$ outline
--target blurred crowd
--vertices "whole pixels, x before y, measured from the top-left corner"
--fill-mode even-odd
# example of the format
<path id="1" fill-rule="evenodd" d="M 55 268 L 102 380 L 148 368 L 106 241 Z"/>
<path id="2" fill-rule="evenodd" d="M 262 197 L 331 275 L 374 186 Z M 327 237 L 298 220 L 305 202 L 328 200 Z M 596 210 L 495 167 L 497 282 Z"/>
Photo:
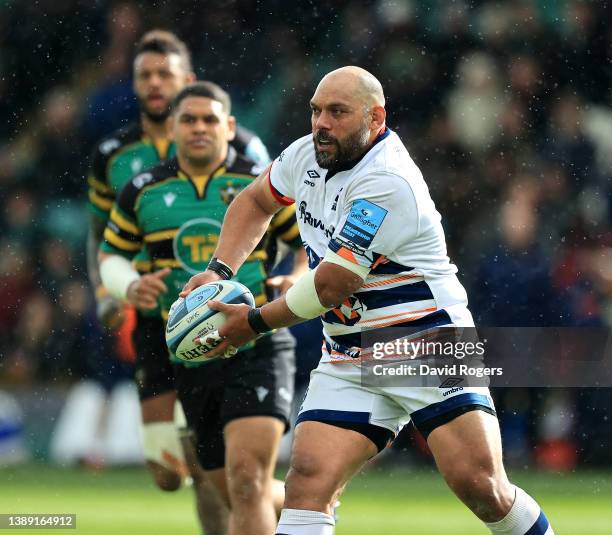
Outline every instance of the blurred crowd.
<path id="1" fill-rule="evenodd" d="M 612 326 L 612 36 L 606 3 L 571 0 L 462 1 L 346 0 L 289 3 L 278 0 L 115 2 L 102 0 L 8 1 L 0 5 L 0 188 L 3 200 L 0 224 L 0 383 L 25 384 L 40 380 L 67 383 L 89 374 L 101 380 L 126 373 L 119 352 L 96 324 L 92 292 L 87 286 L 84 256 L 86 174 L 94 141 L 139 115 L 131 87 L 132 47 L 140 34 L 157 26 L 176 32 L 191 47 L 198 78 L 214 80 L 230 91 L 238 121 L 260 134 L 274 157 L 292 140 L 309 132 L 308 101 L 321 75 L 340 65 L 357 64 L 374 72 L 387 92 L 388 125 L 399 133 L 425 176 L 444 223 L 451 257 L 470 296 L 470 307 L 479 324 L 501 326 Z M 510 408 L 503 429 L 528 451 L 538 432 L 581 439 L 576 414 L 588 414 L 595 423 L 610 396 L 600 392 L 557 392 L 542 401 L 542 393 L 520 391 L 503 394 Z M 554 405 L 536 433 L 527 424 L 534 399 Z"/>

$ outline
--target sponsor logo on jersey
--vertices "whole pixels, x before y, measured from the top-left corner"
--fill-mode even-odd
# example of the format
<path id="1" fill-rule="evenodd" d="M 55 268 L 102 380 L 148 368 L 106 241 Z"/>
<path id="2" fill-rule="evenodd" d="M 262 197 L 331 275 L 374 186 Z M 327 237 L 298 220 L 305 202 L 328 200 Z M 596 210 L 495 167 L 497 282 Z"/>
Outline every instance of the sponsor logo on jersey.
<path id="1" fill-rule="evenodd" d="M 304 184 L 305 184 L 311 187 L 315 187 L 315 183 L 313 180 L 317 178 L 320 178 L 320 174 L 315 170 L 307 170 L 307 174 L 309 178 L 304 180 Z"/>
<path id="2" fill-rule="evenodd" d="M 174 193 L 172 192 L 168 192 L 163 195 L 164 202 L 166 206 L 167 207 L 171 207 L 174 202 L 178 196 Z"/>
<path id="3" fill-rule="evenodd" d="M 259 386 L 255 388 L 255 391 L 258 399 L 260 403 L 264 401 L 267 396 L 270 390 L 262 386 Z"/>
<path id="4" fill-rule="evenodd" d="M 177 232 L 173 241 L 173 248 L 175 257 L 186 271 L 192 274 L 196 274 L 205 270 L 211 257 L 216 248 L 221 227 L 221 225 L 218 221 L 207 218 L 200 218 L 190 220 L 182 225 Z"/>
<path id="5" fill-rule="evenodd" d="M 133 174 L 137 173 L 141 171 L 143 167 L 143 163 L 142 159 L 138 158 L 134 158 L 131 162 L 130 164 L 131 168 Z"/>
<path id="6" fill-rule="evenodd" d="M 301 220 L 306 224 L 316 229 L 319 229 L 325 233 L 326 238 L 330 239 L 336 229 L 332 226 L 326 228 L 322 220 L 316 218 L 312 216 L 311 212 L 307 210 L 308 207 L 306 201 L 302 201 L 299 206 L 299 219 Z"/>
<path id="7" fill-rule="evenodd" d="M 339 235 L 361 247 L 367 249 L 371 244 L 383 221 L 387 214 L 387 210 L 373 203 L 364 199 L 360 199 L 353 202 L 352 206 L 344 226 Z"/>

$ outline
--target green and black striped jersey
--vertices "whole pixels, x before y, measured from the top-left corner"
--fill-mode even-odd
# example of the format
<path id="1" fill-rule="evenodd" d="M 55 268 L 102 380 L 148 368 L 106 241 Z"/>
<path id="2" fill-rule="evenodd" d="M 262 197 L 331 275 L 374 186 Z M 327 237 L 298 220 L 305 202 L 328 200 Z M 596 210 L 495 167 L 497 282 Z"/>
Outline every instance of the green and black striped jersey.
<path id="1" fill-rule="evenodd" d="M 159 299 L 162 315 L 166 318 L 170 306 L 183 286 L 192 275 L 205 269 L 216 247 L 222 224 L 228 205 L 239 192 L 256 178 L 255 164 L 240 155 L 230 146 L 226 161 L 210 176 L 192 177 L 180 169 L 177 159 L 173 158 L 134 177 L 122 190 L 111 212 L 101 247 L 104 252 L 120 254 L 130 259 L 145 249 L 155 271 L 169 266 L 173 270 L 165 281 L 170 291 Z M 265 281 L 268 275 L 269 247 L 280 240 L 295 248 L 301 246 L 294 206 L 289 206 L 277 213 L 272 220 L 268 232 L 238 272 L 236 278 L 253 292 L 258 306 L 266 302 Z"/>
<path id="2" fill-rule="evenodd" d="M 164 160 L 174 157 L 176 151 L 174 143 L 167 139 L 152 139 L 145 134 L 140 123 L 133 123 L 115 132 L 101 140 L 96 146 L 93 156 L 88 181 L 89 206 L 92 212 L 106 222 L 117 194 L 132 177 L 146 169 L 154 166 Z M 267 164 L 269 160 L 268 152 L 259 138 L 252 132 L 241 126 L 237 126 L 236 135 L 231 144 L 237 151 L 259 164 Z"/>
<path id="3" fill-rule="evenodd" d="M 161 161 L 174 156 L 175 152 L 175 145 L 164 139 L 154 141 L 144 134 L 140 123 L 134 123 L 113 133 L 98 144 L 93 154 L 90 172 L 88 177 L 89 193 L 89 205 L 94 214 L 106 222 L 117 194 L 130 179 L 144 170 L 157 164 Z"/>

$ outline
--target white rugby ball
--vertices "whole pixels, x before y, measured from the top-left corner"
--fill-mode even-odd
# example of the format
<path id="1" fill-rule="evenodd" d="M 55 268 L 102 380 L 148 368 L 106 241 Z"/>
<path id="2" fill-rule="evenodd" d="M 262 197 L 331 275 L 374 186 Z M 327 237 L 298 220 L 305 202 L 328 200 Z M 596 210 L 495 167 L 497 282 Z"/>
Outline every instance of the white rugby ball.
<path id="1" fill-rule="evenodd" d="M 206 354 L 219 344 L 220 340 L 207 345 L 196 345 L 195 340 L 219 329 L 225 321 L 225 314 L 209 309 L 207 303 L 212 300 L 218 301 L 228 304 L 246 304 L 252 307 L 256 305 L 254 298 L 248 287 L 232 280 L 214 282 L 201 286 L 194 290 L 185 298 L 180 298 L 174 302 L 170 309 L 165 334 L 166 342 L 171 353 L 181 360 L 189 362 L 209 362 L 217 359 L 207 359 Z"/>

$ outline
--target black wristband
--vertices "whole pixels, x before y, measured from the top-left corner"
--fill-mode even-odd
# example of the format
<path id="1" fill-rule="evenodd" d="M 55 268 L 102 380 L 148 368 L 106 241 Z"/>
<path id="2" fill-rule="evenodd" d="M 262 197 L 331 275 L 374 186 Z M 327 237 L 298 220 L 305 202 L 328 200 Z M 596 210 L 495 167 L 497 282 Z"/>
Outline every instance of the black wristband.
<path id="1" fill-rule="evenodd" d="M 214 256 L 209 262 L 207 269 L 216 273 L 223 279 L 226 280 L 233 278 L 234 274 L 231 268 L 227 265 L 219 260 Z"/>
<path id="2" fill-rule="evenodd" d="M 247 319 L 250 326 L 257 334 L 262 334 L 271 331 L 272 329 L 264 320 L 262 317 L 260 308 L 251 308 L 248 313 Z"/>

